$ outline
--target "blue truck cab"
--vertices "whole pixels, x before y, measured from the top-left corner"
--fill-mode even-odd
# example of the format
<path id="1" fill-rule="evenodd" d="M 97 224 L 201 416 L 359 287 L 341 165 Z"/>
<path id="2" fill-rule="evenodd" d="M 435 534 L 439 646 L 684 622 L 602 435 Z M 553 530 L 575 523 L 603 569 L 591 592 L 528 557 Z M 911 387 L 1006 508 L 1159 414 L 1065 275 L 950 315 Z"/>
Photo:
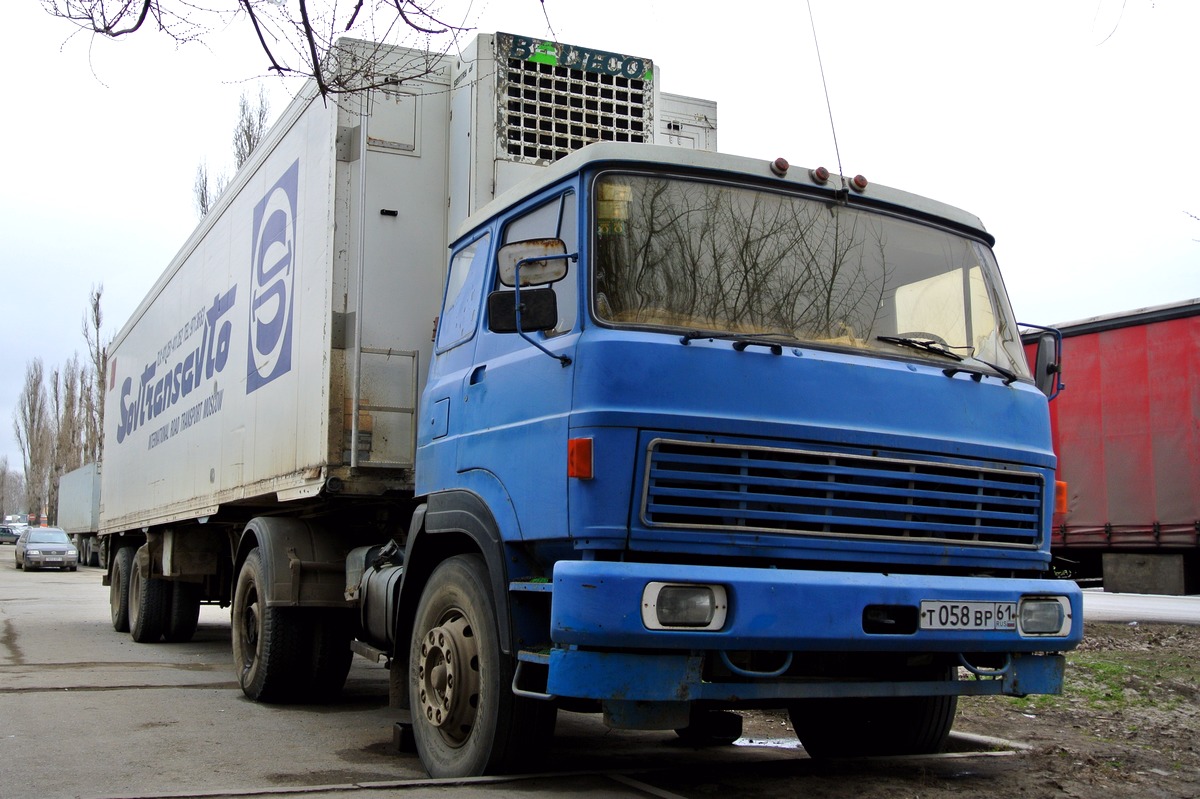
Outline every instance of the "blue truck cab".
<path id="1" fill-rule="evenodd" d="M 959 695 L 1056 693 L 1062 689 L 1064 656 L 1083 636 L 1079 587 L 1050 575 L 1049 534 L 1055 486 L 1046 393 L 1033 380 L 991 247 L 993 240 L 976 217 L 929 199 L 789 164 L 648 145 L 591 144 L 471 216 L 451 250 L 446 290 L 420 410 L 415 491 L 422 504 L 408 538 L 397 640 L 407 642 L 413 734 L 424 763 L 436 777 L 505 768 L 552 728 L 555 709 L 602 711 L 610 726 L 719 734 L 729 709 L 786 708 L 805 747 L 813 756 L 929 752 L 944 744 Z"/>

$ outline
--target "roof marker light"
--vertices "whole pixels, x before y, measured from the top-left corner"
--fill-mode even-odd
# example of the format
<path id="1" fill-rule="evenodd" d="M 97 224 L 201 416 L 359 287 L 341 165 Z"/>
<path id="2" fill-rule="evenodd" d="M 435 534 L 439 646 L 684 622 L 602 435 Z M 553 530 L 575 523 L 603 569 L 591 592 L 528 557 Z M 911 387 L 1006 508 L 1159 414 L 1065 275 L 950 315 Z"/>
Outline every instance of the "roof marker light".
<path id="1" fill-rule="evenodd" d="M 771 172 L 778 177 L 784 177 L 786 174 L 790 166 L 789 162 L 785 158 L 779 157 L 774 160 L 770 165 Z"/>
<path id="2" fill-rule="evenodd" d="M 822 166 L 809 170 L 809 175 L 813 182 L 823 186 L 828 182 L 830 175 L 829 170 Z"/>
<path id="3" fill-rule="evenodd" d="M 851 182 L 851 187 L 856 191 L 861 193 L 865 191 L 868 185 L 868 182 L 866 178 L 860 174 L 854 177 Z"/>

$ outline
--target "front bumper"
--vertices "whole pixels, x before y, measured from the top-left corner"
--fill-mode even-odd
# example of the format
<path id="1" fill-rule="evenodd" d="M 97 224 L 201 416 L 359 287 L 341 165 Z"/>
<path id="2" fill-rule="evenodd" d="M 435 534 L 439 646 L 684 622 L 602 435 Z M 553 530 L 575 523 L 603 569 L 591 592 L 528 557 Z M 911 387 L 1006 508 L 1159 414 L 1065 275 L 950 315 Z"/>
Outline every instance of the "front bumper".
<path id="1" fill-rule="evenodd" d="M 1054 654 L 1075 648 L 1082 639 L 1082 594 L 1071 581 L 709 567 L 571 560 L 555 565 L 551 619 L 552 648 L 543 661 L 548 665 L 547 691 L 554 695 L 644 701 L 758 701 L 823 696 L 1056 693 L 1062 689 L 1063 657 Z M 912 629 L 899 635 L 867 631 L 864 621 L 869 607 L 920 607 L 922 602 L 1018 603 L 1023 597 L 1064 597 L 1069 627 L 1062 635 L 1023 635 L 1017 630 Z M 808 679 L 785 669 L 776 674 L 743 675 L 724 682 L 705 676 L 705 659 L 748 652 L 789 654 L 834 653 L 863 661 L 888 653 L 949 663 L 989 663 L 969 680 L 915 680 L 905 673 L 886 669 L 866 680 Z M 646 629 L 641 608 L 645 586 L 652 582 L 723 585 L 729 600 L 723 627 L 712 631 Z"/>
<path id="2" fill-rule="evenodd" d="M 23 564 L 25 568 L 41 569 L 52 568 L 68 569 L 78 567 L 78 555 L 49 554 L 33 555 L 26 553 L 23 559 Z"/>

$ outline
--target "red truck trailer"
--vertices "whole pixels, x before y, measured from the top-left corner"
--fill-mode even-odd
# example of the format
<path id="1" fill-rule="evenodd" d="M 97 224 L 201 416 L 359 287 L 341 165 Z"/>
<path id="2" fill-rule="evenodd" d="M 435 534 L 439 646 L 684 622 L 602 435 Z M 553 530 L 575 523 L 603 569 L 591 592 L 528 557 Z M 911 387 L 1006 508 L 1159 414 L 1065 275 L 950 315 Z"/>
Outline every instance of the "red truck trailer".
<path id="1" fill-rule="evenodd" d="M 1067 509 L 1054 516 L 1052 548 L 1059 566 L 1080 577 L 1102 576 L 1106 591 L 1180 594 L 1200 592 L 1200 298 L 1183 302 L 1061 325 L 1066 389 L 1050 405 L 1054 447 L 1059 459 L 1058 479 L 1067 484 Z"/>

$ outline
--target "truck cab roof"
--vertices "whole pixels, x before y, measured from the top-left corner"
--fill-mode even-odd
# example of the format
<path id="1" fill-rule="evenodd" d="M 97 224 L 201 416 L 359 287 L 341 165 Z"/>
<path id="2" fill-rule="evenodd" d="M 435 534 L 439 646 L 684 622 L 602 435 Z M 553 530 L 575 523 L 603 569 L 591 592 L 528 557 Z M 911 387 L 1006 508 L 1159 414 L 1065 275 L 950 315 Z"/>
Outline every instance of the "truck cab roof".
<path id="1" fill-rule="evenodd" d="M 851 179 L 831 173 L 823 184 L 814 177 L 816 170 L 788 165 L 783 159 L 769 160 L 662 145 L 598 142 L 584 147 L 548 166 L 479 209 L 463 222 L 455 237 L 456 241 L 482 225 L 489 219 L 570 175 L 603 165 L 647 166 L 656 168 L 724 173 L 767 183 L 775 182 L 787 186 L 802 186 L 833 195 L 843 191 L 848 202 L 891 207 L 912 214 L 951 224 L 992 244 L 994 240 L 977 216 L 956 207 L 918 195 L 869 182 L 863 190 L 850 189 Z M 781 161 L 784 172 L 780 175 L 777 166 Z"/>

